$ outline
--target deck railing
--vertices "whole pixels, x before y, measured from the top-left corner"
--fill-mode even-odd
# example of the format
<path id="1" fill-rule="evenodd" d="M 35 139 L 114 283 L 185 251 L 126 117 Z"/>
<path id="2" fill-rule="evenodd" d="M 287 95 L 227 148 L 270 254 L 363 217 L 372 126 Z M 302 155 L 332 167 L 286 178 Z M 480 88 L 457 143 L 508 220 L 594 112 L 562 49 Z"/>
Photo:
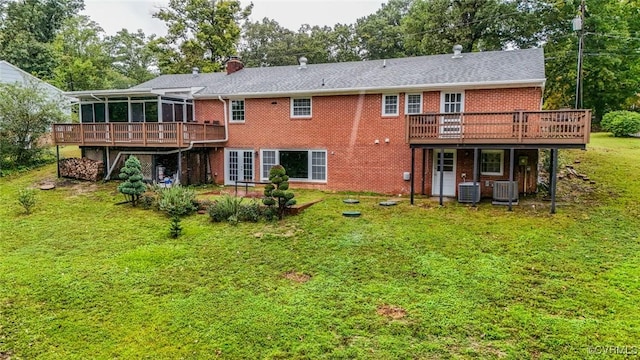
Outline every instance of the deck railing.
<path id="1" fill-rule="evenodd" d="M 54 144 L 59 145 L 102 146 L 131 146 L 154 147 L 187 147 L 194 141 L 219 140 L 224 139 L 225 130 L 223 125 L 191 123 L 70 123 L 54 124 L 53 129 Z"/>
<path id="2" fill-rule="evenodd" d="M 585 144 L 589 142 L 591 119 L 590 110 L 555 110 L 551 111 L 482 112 L 456 113 L 442 113 L 411 115 L 406 115 L 406 141 L 410 144 Z"/>

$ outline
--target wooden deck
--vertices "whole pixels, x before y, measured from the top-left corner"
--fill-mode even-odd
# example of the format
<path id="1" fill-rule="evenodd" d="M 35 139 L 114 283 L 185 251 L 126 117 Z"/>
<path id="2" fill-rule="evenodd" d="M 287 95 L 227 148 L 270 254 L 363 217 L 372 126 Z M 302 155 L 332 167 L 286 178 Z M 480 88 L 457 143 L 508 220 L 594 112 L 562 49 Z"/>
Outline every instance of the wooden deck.
<path id="1" fill-rule="evenodd" d="M 223 125 L 217 125 L 194 123 L 79 123 L 72 124 L 68 123 L 62 124 L 53 124 L 53 140 L 55 145 L 104 146 L 114 147 L 119 146 L 160 147 L 188 147 L 193 142 L 198 142 L 210 140 L 223 140 L 225 135 L 225 129 Z M 221 146 L 212 142 L 211 144 L 196 144 L 200 146 Z"/>
<path id="2" fill-rule="evenodd" d="M 483 112 L 463 113 L 442 113 L 411 115 L 406 115 L 406 140 L 409 145 L 476 145 L 489 144 L 493 145 L 510 144 L 535 145 L 584 145 L 589 142 L 591 122 L 591 114 L 589 110 L 560 110 L 554 111 Z"/>

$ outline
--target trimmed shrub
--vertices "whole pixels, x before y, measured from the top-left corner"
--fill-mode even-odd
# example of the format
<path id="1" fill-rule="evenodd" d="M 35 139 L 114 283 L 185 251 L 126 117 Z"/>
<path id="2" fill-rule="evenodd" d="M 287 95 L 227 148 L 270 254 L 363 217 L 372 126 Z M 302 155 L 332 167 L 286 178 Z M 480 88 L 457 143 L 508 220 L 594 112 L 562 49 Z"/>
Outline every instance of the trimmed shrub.
<path id="1" fill-rule="evenodd" d="M 159 209 L 168 213 L 169 216 L 174 217 L 179 217 L 189 215 L 197 209 L 195 205 L 195 193 L 193 190 L 178 185 L 169 188 L 165 188 L 160 191 Z"/>
<path id="2" fill-rule="evenodd" d="M 118 191 L 124 195 L 128 201 L 135 207 L 140 197 L 147 189 L 143 181 L 143 179 L 140 161 L 135 156 L 131 156 L 126 160 L 124 168 L 120 171 L 119 178 L 124 181 L 118 186 Z"/>
<path id="3" fill-rule="evenodd" d="M 296 204 L 296 200 L 294 198 L 294 192 L 288 191 L 289 187 L 288 179 L 290 178 L 286 175 L 286 171 L 284 167 L 280 165 L 276 165 L 271 168 L 269 175 L 269 180 L 271 184 L 266 185 L 264 193 L 263 203 L 267 206 L 275 209 L 278 219 L 282 219 L 287 208 Z"/>
<path id="4" fill-rule="evenodd" d="M 628 111 L 613 111 L 605 114 L 601 122 L 603 130 L 611 132 L 616 137 L 623 137 L 635 134 L 640 132 L 640 113 Z"/>

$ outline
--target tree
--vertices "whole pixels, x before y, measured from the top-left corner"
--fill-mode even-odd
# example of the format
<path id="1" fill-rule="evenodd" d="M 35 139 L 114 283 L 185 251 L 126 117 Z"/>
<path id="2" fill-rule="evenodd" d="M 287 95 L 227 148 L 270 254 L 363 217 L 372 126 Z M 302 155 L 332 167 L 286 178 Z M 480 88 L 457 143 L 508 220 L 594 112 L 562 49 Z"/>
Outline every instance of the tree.
<path id="1" fill-rule="evenodd" d="M 239 0 L 170 0 L 168 8 L 162 9 L 153 16 L 165 22 L 168 28 L 168 35 L 154 42 L 154 48 L 158 53 L 160 70 L 164 73 L 182 73 L 189 72 L 192 67 L 198 67 L 204 72 L 210 72 L 222 69 L 223 63 L 228 56 L 236 54 L 235 46 L 240 37 L 241 30 L 239 22 L 247 19 L 251 12 L 252 5 L 242 8 Z"/>
<path id="2" fill-rule="evenodd" d="M 360 45 L 363 58 L 369 60 L 401 57 L 406 55 L 404 45 L 405 37 L 401 22 L 408 12 L 414 0 L 391 0 L 387 3 L 382 5 L 380 9 L 373 14 L 364 17 L 357 20 L 355 26 L 356 37 L 360 39 Z"/>
<path id="3" fill-rule="evenodd" d="M 123 181 L 118 187 L 118 191 L 124 195 L 128 202 L 129 202 L 134 206 L 136 206 L 139 199 L 146 190 L 146 186 L 142 180 L 143 179 L 140 161 L 134 156 L 130 156 L 126 161 L 118 177 Z"/>
<path id="4" fill-rule="evenodd" d="M 150 80 L 154 75 L 150 68 L 157 67 L 157 60 L 150 44 L 155 40 L 155 34 L 147 37 L 141 29 L 134 33 L 130 32 L 126 29 L 121 29 L 116 35 L 106 38 L 108 48 L 112 61 L 112 65 L 115 70 L 122 75 L 130 79 L 137 84 Z"/>
<path id="5" fill-rule="evenodd" d="M 405 47 L 407 54 L 414 55 L 423 55 L 447 53 L 451 51 L 452 46 L 456 44 L 462 45 L 464 52 L 488 50 L 499 50 L 509 45 L 519 47 L 518 39 L 513 36 L 514 28 L 521 25 L 511 20 L 518 14 L 518 1 L 490 0 L 415 0 L 407 14 L 402 20 L 403 29 L 407 33 Z"/>
<path id="6" fill-rule="evenodd" d="M 627 1 L 593 0 L 588 2 L 584 27 L 585 31 L 583 73 L 583 107 L 593 109 L 597 122 L 609 111 L 627 108 L 640 89 L 640 68 L 638 64 L 640 44 L 637 34 L 640 29 L 640 6 L 637 2 Z M 548 41 L 545 47 L 548 83 L 545 104 L 546 108 L 573 107 L 575 103 L 577 39 L 571 28 L 571 19 L 575 17 L 579 1 L 551 3 L 548 19 L 556 19 L 555 23 L 547 25 Z"/>
<path id="7" fill-rule="evenodd" d="M 251 67 L 292 65 L 297 64 L 297 57 L 294 48 L 295 33 L 292 31 L 281 26 L 277 21 L 265 18 L 260 22 L 246 22 L 243 27 L 243 34 L 238 48 L 239 54 L 246 66 Z"/>
<path id="8" fill-rule="evenodd" d="M 335 24 L 330 35 L 331 43 L 329 49 L 330 51 L 331 61 L 340 62 L 353 61 L 357 61 L 362 59 L 360 52 L 361 52 L 359 40 L 355 30 L 355 25 L 339 24 Z"/>
<path id="9" fill-rule="evenodd" d="M 6 162 L 8 166 L 27 166 L 39 160 L 42 150 L 39 140 L 54 122 L 64 122 L 65 116 L 61 110 L 62 106 L 62 99 L 52 98 L 41 85 L 34 82 L 25 85 L 13 84 L 0 84 L 0 155 L 0 162 Z"/>
<path id="10" fill-rule="evenodd" d="M 125 88 L 134 85 L 135 81 L 124 76 L 113 69 L 112 64 L 113 59 L 109 56 L 108 45 L 104 38 L 104 30 L 87 16 L 76 16 L 67 20 L 57 36 L 53 44 L 59 60 L 53 76 L 52 83 L 60 88 L 71 91 L 116 88 Z"/>
<path id="11" fill-rule="evenodd" d="M 307 58 L 308 62 L 312 64 L 317 63 L 323 63 L 334 62 L 332 59 L 331 48 L 333 45 L 332 28 L 326 26 L 322 27 L 318 26 L 311 26 L 307 24 L 303 24 L 298 31 L 295 36 L 293 47 L 294 51 L 292 51 L 296 58 L 296 63 L 299 58 L 303 56 Z"/>
<path id="12" fill-rule="evenodd" d="M 616 137 L 625 137 L 636 134 L 640 132 L 640 113 L 627 111 L 614 111 L 606 114 L 604 116 L 601 123 L 603 130 L 611 132 Z"/>
<path id="13" fill-rule="evenodd" d="M 261 22 L 246 23 L 243 28 L 243 34 L 239 48 L 241 57 L 247 66 L 270 66 L 293 65 L 297 64 L 300 57 L 305 56 L 310 63 L 322 63 L 342 61 L 353 61 L 360 60 L 359 47 L 353 25 L 336 24 L 333 28 L 326 26 L 322 27 L 303 24 L 296 33 L 279 25 L 276 21 L 265 18 Z"/>
<path id="14" fill-rule="evenodd" d="M 65 21 L 84 8 L 83 0 L 29 0 L 15 1 L 1 0 L 0 5 L 0 58 L 7 61 L 36 76 L 43 78 L 48 78 L 52 75 L 56 60 L 51 44 Z"/>
<path id="15" fill-rule="evenodd" d="M 270 169 L 269 176 L 269 181 L 272 183 L 265 186 L 263 203 L 271 208 L 275 206 L 279 219 L 283 218 L 286 209 L 296 204 L 296 200 L 294 198 L 294 193 L 289 191 L 289 184 L 288 179 L 290 178 L 286 175 L 286 171 L 284 167 L 280 165 L 275 165 Z"/>

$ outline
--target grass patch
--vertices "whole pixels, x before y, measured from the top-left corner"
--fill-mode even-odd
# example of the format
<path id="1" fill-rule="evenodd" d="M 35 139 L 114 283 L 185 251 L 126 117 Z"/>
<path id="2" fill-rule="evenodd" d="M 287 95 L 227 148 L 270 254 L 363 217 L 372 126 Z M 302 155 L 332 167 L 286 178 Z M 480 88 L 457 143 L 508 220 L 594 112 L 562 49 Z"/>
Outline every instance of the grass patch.
<path id="1" fill-rule="evenodd" d="M 401 200 L 395 208 L 377 205 L 387 197 L 359 196 L 360 205 L 343 204 L 344 195 L 294 189 L 297 199 L 325 199 L 299 215 L 278 223 L 211 224 L 206 215 L 193 215 L 182 220 L 183 235 L 175 240 L 168 237 L 166 215 L 120 205 L 115 183 L 77 183 L 38 193 L 38 202 L 30 215 L 25 215 L 16 201 L 18 191 L 55 176 L 54 165 L 0 179 L 0 342 L 0 355 L 17 358 L 277 358 L 597 358 L 588 352 L 588 346 L 639 346 L 637 307 L 640 297 L 640 210 L 637 203 L 640 198 L 640 141 L 595 134 L 588 151 L 562 151 L 563 158 L 598 182 L 584 201 L 560 203 L 557 215 L 548 215 L 548 203 L 526 200 L 512 212 L 483 203 L 476 209 L 451 202 L 442 208 L 427 199 L 418 199 L 418 207 Z M 363 212 L 360 218 L 344 218 L 341 212 L 354 209 Z"/>

